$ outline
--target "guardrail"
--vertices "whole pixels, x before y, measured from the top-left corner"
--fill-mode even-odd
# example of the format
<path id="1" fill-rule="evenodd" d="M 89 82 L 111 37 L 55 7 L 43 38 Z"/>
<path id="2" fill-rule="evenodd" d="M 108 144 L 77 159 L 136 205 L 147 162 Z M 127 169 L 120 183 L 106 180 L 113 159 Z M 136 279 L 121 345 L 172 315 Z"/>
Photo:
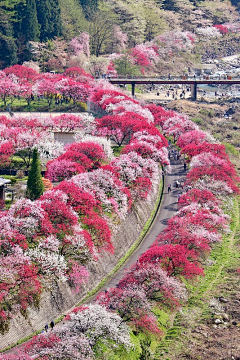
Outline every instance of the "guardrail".
<path id="1" fill-rule="evenodd" d="M 189 80 L 193 81 L 204 80 L 232 80 L 232 79 L 236 80 L 240 80 L 240 76 L 236 74 L 218 75 L 220 76 L 216 75 L 211 75 L 191 76 L 184 75 L 182 76 L 153 76 L 118 76 L 109 76 L 103 77 L 105 79 L 110 81 L 119 80 L 155 80 L 160 80 L 164 81 L 164 80 L 168 81 Z M 102 77 L 97 77 L 96 79 L 100 78 Z"/>

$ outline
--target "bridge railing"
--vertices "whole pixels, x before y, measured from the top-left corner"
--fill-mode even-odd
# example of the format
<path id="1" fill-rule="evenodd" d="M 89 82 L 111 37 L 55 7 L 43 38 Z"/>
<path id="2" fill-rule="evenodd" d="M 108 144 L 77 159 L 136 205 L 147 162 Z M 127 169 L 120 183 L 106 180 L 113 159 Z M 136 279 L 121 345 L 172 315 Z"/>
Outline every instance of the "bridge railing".
<path id="1" fill-rule="evenodd" d="M 132 75 L 124 76 L 120 75 L 114 76 L 109 76 L 105 78 L 108 80 L 132 80 L 136 79 L 141 80 L 139 79 L 146 80 L 167 80 L 169 81 L 174 80 L 172 81 L 181 80 L 223 80 L 240 79 L 239 75 L 237 74 L 231 74 L 227 75 L 206 75 L 192 76 L 188 75 L 178 76 L 157 76 L 159 75 L 153 76 L 130 76 Z"/>

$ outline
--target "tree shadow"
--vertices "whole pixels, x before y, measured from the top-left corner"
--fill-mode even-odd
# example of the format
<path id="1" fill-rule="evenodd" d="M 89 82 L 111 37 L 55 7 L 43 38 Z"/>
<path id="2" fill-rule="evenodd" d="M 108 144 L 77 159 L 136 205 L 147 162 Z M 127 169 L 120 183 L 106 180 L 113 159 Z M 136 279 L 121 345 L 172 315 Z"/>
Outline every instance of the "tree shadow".
<path id="1" fill-rule="evenodd" d="M 167 225 L 167 223 L 169 219 L 170 218 L 168 218 L 160 220 L 160 223 L 164 224 L 162 225 Z"/>
<path id="2" fill-rule="evenodd" d="M 174 202 L 164 207 L 164 209 L 168 210 L 169 211 L 177 211 L 175 206 L 177 203 L 178 202 Z"/>

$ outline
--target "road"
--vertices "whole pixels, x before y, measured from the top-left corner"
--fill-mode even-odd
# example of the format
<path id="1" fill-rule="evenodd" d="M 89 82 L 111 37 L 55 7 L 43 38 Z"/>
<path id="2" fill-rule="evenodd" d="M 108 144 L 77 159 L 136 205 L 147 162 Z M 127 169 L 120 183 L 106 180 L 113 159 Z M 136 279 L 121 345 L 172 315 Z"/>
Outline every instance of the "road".
<path id="1" fill-rule="evenodd" d="M 159 233 L 163 231 L 167 224 L 168 219 L 172 218 L 174 214 L 178 209 L 178 195 L 183 190 L 180 188 L 176 189 L 175 184 L 176 180 L 180 181 L 180 182 L 185 180 L 186 172 L 184 173 L 183 160 L 175 160 L 171 158 L 171 167 L 172 169 L 171 174 L 165 175 L 165 180 L 164 193 L 162 198 L 162 202 L 159 210 L 154 222 L 150 230 L 146 236 L 144 240 L 132 255 L 123 265 L 120 269 L 104 286 L 101 290 L 102 291 L 106 290 L 111 287 L 115 287 L 124 274 L 124 271 L 127 269 L 137 261 L 141 254 L 147 251 L 154 242 Z M 169 184 L 171 184 L 172 190 L 170 193 L 166 192 Z"/>

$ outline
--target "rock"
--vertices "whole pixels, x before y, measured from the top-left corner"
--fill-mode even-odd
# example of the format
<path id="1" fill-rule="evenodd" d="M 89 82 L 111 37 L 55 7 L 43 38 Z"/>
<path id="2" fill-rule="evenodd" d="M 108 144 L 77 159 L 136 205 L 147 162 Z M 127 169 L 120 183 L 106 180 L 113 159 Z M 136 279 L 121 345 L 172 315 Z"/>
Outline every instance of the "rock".
<path id="1" fill-rule="evenodd" d="M 223 297 L 221 297 L 220 296 L 219 301 L 223 303 L 227 303 L 228 301 L 229 300 Z"/>
<path id="2" fill-rule="evenodd" d="M 235 110 L 231 107 L 226 111 L 225 115 L 226 113 L 229 117 L 229 115 L 233 115 L 235 112 Z"/>
<path id="3" fill-rule="evenodd" d="M 229 317 L 228 314 L 224 313 L 223 315 L 222 313 L 222 317 L 225 322 L 229 321 Z"/>
<path id="4" fill-rule="evenodd" d="M 220 328 L 223 329 L 227 329 L 227 327 L 228 326 L 224 325 Z"/>
<path id="5" fill-rule="evenodd" d="M 216 319 L 214 322 L 216 325 L 221 324 L 223 322 L 219 319 Z"/>
<path id="6" fill-rule="evenodd" d="M 200 330 L 196 328 L 194 331 L 196 333 L 201 333 L 201 331 Z"/>

